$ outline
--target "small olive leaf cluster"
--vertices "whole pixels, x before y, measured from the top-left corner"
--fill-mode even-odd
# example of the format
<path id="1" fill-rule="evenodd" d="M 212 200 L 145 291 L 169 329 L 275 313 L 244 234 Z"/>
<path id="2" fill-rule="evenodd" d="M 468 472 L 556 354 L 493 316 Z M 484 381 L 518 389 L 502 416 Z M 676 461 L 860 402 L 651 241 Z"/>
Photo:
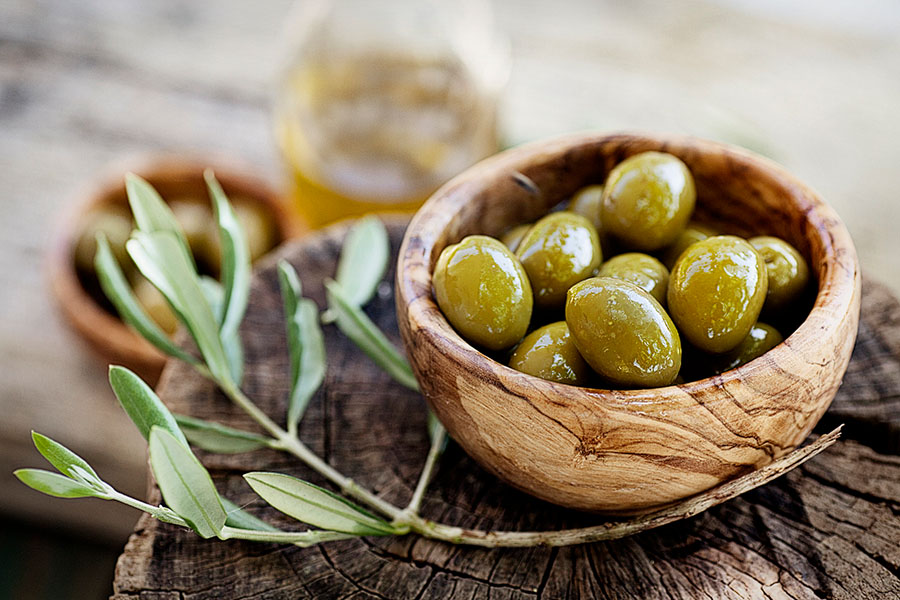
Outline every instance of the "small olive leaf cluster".
<path id="1" fill-rule="evenodd" d="M 212 199 L 222 244 L 222 283 L 199 275 L 185 236 L 173 213 L 151 185 L 133 173 L 126 176 L 127 196 L 137 227 L 125 247 L 138 269 L 164 296 L 181 322 L 186 326 L 202 356 L 202 362 L 174 344 L 143 310 L 133 293 L 104 236 L 99 233 L 95 266 L 102 289 L 116 308 L 123 320 L 163 352 L 198 367 L 204 365 L 214 379 L 235 387 L 240 385 L 243 369 L 243 351 L 238 329 L 248 302 L 250 283 L 250 260 L 246 241 L 234 213 L 212 172 L 207 170 L 205 177 Z"/>
<path id="2" fill-rule="evenodd" d="M 377 326 L 371 320 L 362 308 L 374 295 L 387 267 L 389 254 L 389 243 L 386 230 L 382 222 L 373 215 L 360 220 L 348 234 L 340 257 L 335 280 L 328 279 L 325 284 L 329 309 L 323 314 L 323 322 L 334 322 L 341 331 L 381 368 L 399 383 L 412 390 L 418 390 L 418 384 L 408 362 Z"/>

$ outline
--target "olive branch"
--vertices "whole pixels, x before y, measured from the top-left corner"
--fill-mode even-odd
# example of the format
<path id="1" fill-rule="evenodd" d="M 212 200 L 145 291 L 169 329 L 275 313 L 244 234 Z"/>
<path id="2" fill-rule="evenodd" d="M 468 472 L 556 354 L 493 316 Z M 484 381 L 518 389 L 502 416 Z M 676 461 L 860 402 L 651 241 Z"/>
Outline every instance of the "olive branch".
<path id="1" fill-rule="evenodd" d="M 204 174 L 212 200 L 222 245 L 221 282 L 199 274 L 182 231 L 166 203 L 146 181 L 130 173 L 126 179 L 127 197 L 137 225 L 125 247 L 141 273 L 161 292 L 196 345 L 198 355 L 173 343 L 145 312 L 134 295 L 103 234 L 98 234 L 95 266 L 102 288 L 124 321 L 165 354 L 185 362 L 214 383 L 265 431 L 265 435 L 187 416 L 173 415 L 148 385 L 125 367 L 110 366 L 109 382 L 119 402 L 148 443 L 151 469 L 166 505 L 155 506 L 123 494 L 102 479 L 86 461 L 56 441 L 33 431 L 34 446 L 58 472 L 22 468 L 14 473 L 25 484 L 48 495 L 64 498 L 90 497 L 116 501 L 145 512 L 163 522 L 190 529 L 203 538 L 238 539 L 305 546 L 362 536 L 417 535 L 458 544 L 493 547 L 577 544 L 622 537 L 686 518 L 766 483 L 812 458 L 837 440 L 840 428 L 758 470 L 667 508 L 631 519 L 605 522 L 591 527 L 552 531 L 501 531 L 468 529 L 429 520 L 420 514 L 423 498 L 448 439 L 447 432 L 430 410 L 427 418 L 430 446 L 412 497 L 405 507 L 394 505 L 333 468 L 301 441 L 297 431 L 309 402 L 324 380 L 327 361 L 321 323 L 332 323 L 399 384 L 417 391 L 417 379 L 404 356 L 361 309 L 375 294 L 390 259 L 388 233 L 376 217 L 360 219 L 347 233 L 334 280 L 325 281 L 328 308 L 321 314 L 315 302 L 304 297 L 300 278 L 290 263 L 279 261 L 278 272 L 288 345 L 291 385 L 283 427 L 258 407 L 240 388 L 245 364 L 239 328 L 249 300 L 251 268 L 246 239 L 231 206 L 211 170 Z M 285 532 L 244 511 L 218 493 L 209 474 L 191 450 L 191 445 L 213 453 L 239 453 L 267 447 L 291 454 L 333 484 L 336 492 L 285 474 L 269 472 L 246 472 L 242 478 L 270 506 L 312 528 Z"/>

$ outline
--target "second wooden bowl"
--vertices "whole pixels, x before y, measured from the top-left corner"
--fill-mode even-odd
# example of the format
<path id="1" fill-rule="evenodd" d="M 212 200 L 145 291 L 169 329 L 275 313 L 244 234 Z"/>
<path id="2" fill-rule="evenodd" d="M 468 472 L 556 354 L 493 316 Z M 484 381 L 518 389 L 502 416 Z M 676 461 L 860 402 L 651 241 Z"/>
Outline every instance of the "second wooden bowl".
<path id="1" fill-rule="evenodd" d="M 802 443 L 829 405 L 848 365 L 857 330 L 860 295 L 860 276 L 854 245 L 837 215 L 814 191 L 772 162 L 734 147 L 687 137 L 620 134 L 607 136 L 581 135 L 516 148 L 478 164 L 437 191 L 412 220 L 400 251 L 396 287 L 399 326 L 414 370 L 427 401 L 454 439 L 483 466 L 512 485 L 545 500 L 568 507 L 614 514 L 647 512 L 698 493 L 769 462 Z M 785 342 L 744 366 L 708 379 L 656 389 L 608 390 L 573 387 L 532 377 L 496 362 L 464 341 L 447 322 L 432 297 L 432 269 L 442 249 L 470 234 L 500 235 L 512 225 L 533 221 L 586 185 L 603 181 L 608 171 L 625 157 L 647 150 L 665 151 L 680 157 L 693 172 L 697 188 L 697 217 L 725 224 L 735 233 L 776 235 L 789 241 L 805 255 L 818 281 L 818 293 L 810 314 Z"/>

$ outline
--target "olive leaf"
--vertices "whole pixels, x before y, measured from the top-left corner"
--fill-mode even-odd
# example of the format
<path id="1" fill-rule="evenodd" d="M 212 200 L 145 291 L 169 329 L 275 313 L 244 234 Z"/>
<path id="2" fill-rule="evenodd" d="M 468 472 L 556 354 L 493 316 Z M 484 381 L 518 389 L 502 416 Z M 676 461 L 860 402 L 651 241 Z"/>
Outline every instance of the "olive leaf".
<path id="1" fill-rule="evenodd" d="M 190 525 L 192 529 L 204 538 L 218 536 L 227 519 L 227 515 L 208 472 L 184 443 L 167 430 L 154 425 L 150 431 L 149 444 L 150 464 L 158 485 L 167 505 Z"/>
<path id="2" fill-rule="evenodd" d="M 359 506 L 340 496 L 322 488 L 296 478 L 284 474 L 260 472 L 250 472 L 243 476 L 254 491 L 273 507 L 300 521 L 326 530 L 361 535 L 389 535 L 399 533 L 398 529 Z"/>
<path id="3" fill-rule="evenodd" d="M 113 254 L 105 235 L 101 231 L 97 236 L 97 250 L 94 261 L 96 271 L 101 288 L 106 296 L 110 300 L 125 323 L 137 330 L 139 334 L 164 353 L 194 365 L 198 361 L 182 349 L 176 346 L 149 316 L 141 306 Z"/>
<path id="4" fill-rule="evenodd" d="M 401 384 L 413 390 L 418 390 L 418 384 L 409 364 L 383 333 L 360 308 L 347 300 L 341 287 L 334 280 L 327 280 L 325 284 L 330 309 L 334 311 L 338 328 L 380 367 Z"/>
<path id="5" fill-rule="evenodd" d="M 188 329 L 196 343 L 212 375 L 221 382 L 234 382 L 219 332 L 218 324 L 199 282 L 199 278 L 182 251 L 175 235 L 168 231 L 158 231 L 151 233 L 135 232 L 126 245 L 127 250 L 143 275 L 163 294 L 181 321 Z"/>
<path id="6" fill-rule="evenodd" d="M 174 418 L 184 435 L 191 444 L 209 452 L 222 453 L 240 453 L 247 452 L 268 446 L 271 440 L 264 436 L 184 415 L 176 414 Z"/>
<path id="7" fill-rule="evenodd" d="M 439 444 L 436 455 L 440 456 L 446 448 L 448 442 L 448 438 L 446 430 L 433 411 L 429 408 L 427 412 L 427 419 L 426 417 L 427 428 L 431 445 Z"/>
<path id="8" fill-rule="evenodd" d="M 99 477 L 90 465 L 82 458 L 61 444 L 50 438 L 39 433 L 32 431 L 32 437 L 34 445 L 41 455 L 56 468 L 59 472 L 68 477 L 79 476 L 78 472 L 73 470 L 73 467 L 79 467 L 89 474 L 93 478 L 99 481 Z"/>
<path id="9" fill-rule="evenodd" d="M 243 378 L 244 362 L 243 346 L 238 330 L 224 332 L 220 330 L 220 337 L 232 378 L 239 386 Z M 221 323 L 224 312 L 224 291 L 221 284 L 211 277 L 201 275 L 199 279 L 200 287 L 208 302 L 216 320 Z"/>
<path id="10" fill-rule="evenodd" d="M 39 469 L 17 469 L 13 474 L 26 485 L 36 490 L 51 496 L 63 498 L 72 498 L 93 497 L 106 498 L 104 494 L 97 489 L 79 481 L 74 480 L 61 474 Z"/>
<path id="11" fill-rule="evenodd" d="M 122 407 L 134 423 L 143 437 L 148 440 L 153 426 L 164 429 L 186 446 L 188 442 L 171 413 L 151 388 L 138 376 L 127 368 L 119 366 L 109 366 L 109 380 L 112 388 Z"/>
<path id="12" fill-rule="evenodd" d="M 364 306 L 374 295 L 387 268 L 390 254 L 390 246 L 388 234 L 381 220 L 374 216 L 370 215 L 357 221 L 347 234 L 343 244 L 335 279 L 344 292 L 345 299 L 351 305 L 359 307 Z M 331 322 L 338 317 L 332 310 L 325 314 L 325 322 Z"/>
<path id="13" fill-rule="evenodd" d="M 138 229 L 146 233 L 165 231 L 172 233 L 176 238 L 183 254 L 191 266 L 192 270 L 196 272 L 196 266 L 188 243 L 181 227 L 174 214 L 155 189 L 146 181 L 133 173 L 126 173 L 126 191 L 129 203 Z"/>
<path id="14" fill-rule="evenodd" d="M 246 237 L 222 188 L 211 170 L 207 169 L 203 174 L 212 199 L 215 216 L 218 224 L 222 249 L 222 286 L 224 294 L 222 315 L 220 321 L 220 329 L 223 340 L 228 340 L 227 345 L 240 344 L 239 327 L 247 307 L 250 289 L 251 261 Z M 242 357 L 242 352 L 232 349 L 228 354 Z"/>
<path id="15" fill-rule="evenodd" d="M 283 260 L 278 263 L 279 283 L 283 300 L 291 371 L 291 393 L 289 402 L 287 419 L 289 430 L 296 431 L 297 426 L 310 400 L 323 381 L 326 373 L 326 360 L 324 338 L 318 319 L 318 308 L 312 300 L 302 297 L 302 286 L 295 270 L 290 264 Z"/>

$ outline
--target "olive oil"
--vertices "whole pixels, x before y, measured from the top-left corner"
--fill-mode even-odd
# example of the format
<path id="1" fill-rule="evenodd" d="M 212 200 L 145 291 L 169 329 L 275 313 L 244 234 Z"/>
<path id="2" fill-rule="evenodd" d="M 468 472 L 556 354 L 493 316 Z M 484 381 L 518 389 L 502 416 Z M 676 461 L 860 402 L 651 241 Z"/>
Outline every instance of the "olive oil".
<path id="1" fill-rule="evenodd" d="M 451 177 L 497 150 L 496 117 L 496 97 L 481 87 L 462 61 L 451 55 L 426 56 L 380 51 L 332 53 L 323 51 L 304 55 L 302 60 L 287 69 L 281 81 L 275 108 L 276 130 L 281 150 L 290 171 L 293 204 L 311 227 L 319 227 L 339 219 L 369 212 L 414 211 L 430 194 Z"/>

